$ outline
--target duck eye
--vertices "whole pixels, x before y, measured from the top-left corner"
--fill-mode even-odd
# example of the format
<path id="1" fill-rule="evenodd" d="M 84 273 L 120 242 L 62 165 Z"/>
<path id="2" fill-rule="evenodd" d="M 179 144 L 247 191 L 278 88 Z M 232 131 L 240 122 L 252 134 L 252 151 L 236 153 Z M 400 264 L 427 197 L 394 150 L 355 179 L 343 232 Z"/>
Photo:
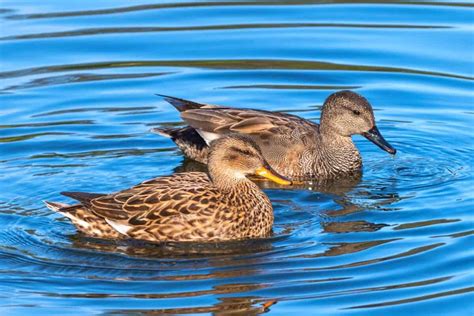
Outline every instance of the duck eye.
<path id="1" fill-rule="evenodd" d="M 254 155 L 250 150 L 238 148 L 233 146 L 230 148 L 240 156 L 252 156 Z"/>
<path id="2" fill-rule="evenodd" d="M 356 110 L 351 111 L 356 115 L 360 115 L 360 111 Z"/>

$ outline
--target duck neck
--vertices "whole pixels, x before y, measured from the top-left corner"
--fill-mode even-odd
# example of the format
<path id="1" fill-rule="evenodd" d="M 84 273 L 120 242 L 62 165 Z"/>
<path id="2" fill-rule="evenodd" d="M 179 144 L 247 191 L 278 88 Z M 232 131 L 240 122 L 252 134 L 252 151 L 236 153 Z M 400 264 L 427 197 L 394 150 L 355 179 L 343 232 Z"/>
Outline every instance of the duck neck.
<path id="1" fill-rule="evenodd" d="M 313 156 L 317 158 L 313 161 L 312 170 L 316 176 L 321 175 L 332 177 L 353 172 L 359 171 L 362 165 L 362 160 L 359 152 L 352 140 L 351 136 L 344 136 L 334 133 L 330 133 L 323 129 L 321 129 L 320 138 L 321 147 L 314 149 Z"/>
<path id="2" fill-rule="evenodd" d="M 233 170 L 227 170 L 220 168 L 216 168 L 211 163 L 208 167 L 210 177 L 214 185 L 222 192 L 227 194 L 231 194 L 240 192 L 244 189 L 245 191 L 252 190 L 259 190 L 257 186 L 251 181 L 243 175 L 231 171 Z"/>
<path id="3" fill-rule="evenodd" d="M 273 222 L 273 209 L 269 200 L 265 193 L 253 182 L 245 177 L 237 177 L 226 171 L 209 167 L 209 173 L 211 180 L 218 190 L 226 197 L 229 204 L 241 209 L 243 205 L 246 212 L 245 222 L 252 223 L 265 222 L 270 230 Z"/>

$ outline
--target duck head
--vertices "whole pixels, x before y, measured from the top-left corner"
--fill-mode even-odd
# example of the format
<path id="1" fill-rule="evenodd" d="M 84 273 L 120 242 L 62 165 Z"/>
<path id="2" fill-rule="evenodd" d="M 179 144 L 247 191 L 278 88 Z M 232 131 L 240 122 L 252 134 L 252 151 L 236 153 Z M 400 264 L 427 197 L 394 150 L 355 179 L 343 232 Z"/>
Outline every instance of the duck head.
<path id="1" fill-rule="evenodd" d="M 351 91 L 341 91 L 332 94 L 327 98 L 323 106 L 321 116 L 321 132 L 334 133 L 342 136 L 349 137 L 355 134 L 360 134 L 384 150 L 391 154 L 395 154 L 396 150 L 385 140 L 376 126 L 373 110 L 371 105 L 363 96 Z"/>
<path id="2" fill-rule="evenodd" d="M 263 156 L 261 151 L 257 144 L 248 137 L 240 135 L 234 134 L 217 139 L 211 142 L 208 163 L 210 175 L 213 181 L 223 178 L 230 181 L 237 181 L 249 175 L 257 175 L 268 179 L 279 184 L 286 185 L 291 184 L 291 181 L 276 172 L 268 163 Z"/>

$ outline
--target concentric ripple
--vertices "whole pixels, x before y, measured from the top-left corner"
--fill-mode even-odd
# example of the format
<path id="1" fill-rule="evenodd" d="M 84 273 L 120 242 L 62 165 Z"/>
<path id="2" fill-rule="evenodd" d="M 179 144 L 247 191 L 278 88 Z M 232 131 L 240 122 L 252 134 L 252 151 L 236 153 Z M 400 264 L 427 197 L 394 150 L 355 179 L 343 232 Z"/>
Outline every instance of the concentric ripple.
<path id="1" fill-rule="evenodd" d="M 115 1 L 111 2 L 5 1 L 1 10 L 0 49 L 0 187 L 0 314 L 5 315 L 83 315 L 255 314 L 356 315 L 474 315 L 472 276 L 473 196 L 473 77 L 472 4 L 465 1 L 182 1 Z M 259 181 L 275 205 L 275 223 L 272 238 L 212 244 L 151 243 L 99 240 L 78 234 L 70 222 L 44 207 L 42 200 L 67 201 L 59 191 L 114 192 L 152 177 L 188 170 L 206 170 L 202 165 L 184 159 L 173 143 L 148 131 L 155 126 L 183 126 L 177 112 L 153 93 L 161 93 L 209 103 L 289 112 L 317 121 L 322 103 L 331 92 L 351 88 L 367 97 L 373 105 L 378 126 L 386 139 L 399 151 L 393 158 L 360 136 L 353 137 L 364 158 L 363 176 L 328 182 L 316 181 L 291 190 Z"/>

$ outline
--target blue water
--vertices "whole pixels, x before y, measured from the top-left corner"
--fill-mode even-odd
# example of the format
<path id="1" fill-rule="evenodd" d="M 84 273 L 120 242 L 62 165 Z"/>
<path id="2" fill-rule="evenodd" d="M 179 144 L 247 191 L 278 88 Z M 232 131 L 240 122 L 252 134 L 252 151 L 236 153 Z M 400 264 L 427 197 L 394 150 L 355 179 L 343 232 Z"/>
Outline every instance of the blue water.
<path id="1" fill-rule="evenodd" d="M 464 1 L 182 1 L 61 1 L 3 0 L 0 12 L 0 315 L 63 315 L 258 314 L 266 311 L 273 315 L 474 315 L 473 215 L 474 13 L 472 2 Z M 364 172 L 361 181 L 337 183 L 329 187 L 297 190 L 265 189 L 275 207 L 274 236 L 268 239 L 207 246 L 158 245 L 94 240 L 77 234 L 71 222 L 45 208 L 41 200 L 68 201 L 59 191 L 114 192 L 152 177 L 195 168 L 169 140 L 148 132 L 151 127 L 183 124 L 174 108 L 153 94 L 162 93 L 207 103 L 290 112 L 317 121 L 321 104 L 330 93 L 349 88 L 366 96 L 374 106 L 379 129 L 398 151 L 394 158 L 359 136 L 354 138 L 364 157 Z"/>

